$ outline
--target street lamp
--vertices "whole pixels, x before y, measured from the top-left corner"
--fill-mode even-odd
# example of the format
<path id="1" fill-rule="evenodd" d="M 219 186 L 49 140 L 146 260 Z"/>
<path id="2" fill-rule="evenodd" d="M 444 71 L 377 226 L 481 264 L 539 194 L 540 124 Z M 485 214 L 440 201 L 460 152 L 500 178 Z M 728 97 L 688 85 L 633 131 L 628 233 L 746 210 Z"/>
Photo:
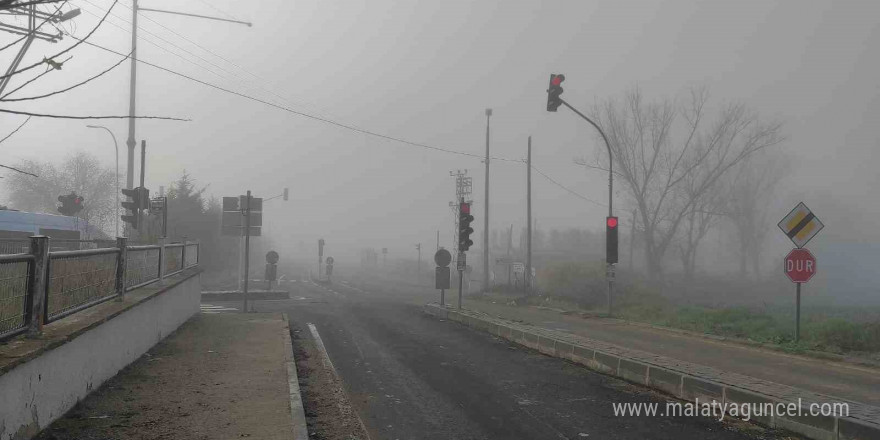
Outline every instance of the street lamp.
<path id="1" fill-rule="evenodd" d="M 111 136 L 113 140 L 115 148 L 116 168 L 116 174 L 115 178 L 116 182 L 116 191 L 115 222 L 116 236 L 119 237 L 119 209 L 120 205 L 119 196 L 120 192 L 119 185 L 119 168 L 118 145 L 116 138 L 112 131 L 106 127 L 102 126 L 91 125 L 87 125 L 88 128 L 96 128 L 106 130 Z"/>

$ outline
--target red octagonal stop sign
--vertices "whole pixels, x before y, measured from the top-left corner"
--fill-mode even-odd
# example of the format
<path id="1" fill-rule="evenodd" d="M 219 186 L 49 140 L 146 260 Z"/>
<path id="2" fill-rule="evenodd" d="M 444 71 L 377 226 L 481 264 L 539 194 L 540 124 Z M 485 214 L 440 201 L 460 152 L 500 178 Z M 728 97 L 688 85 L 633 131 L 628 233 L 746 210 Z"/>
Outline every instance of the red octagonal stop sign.
<path id="1" fill-rule="evenodd" d="M 806 249 L 801 248 L 799 249 L 794 249 L 784 258 L 784 272 L 794 283 L 804 283 L 810 280 L 816 272 L 816 258 Z"/>

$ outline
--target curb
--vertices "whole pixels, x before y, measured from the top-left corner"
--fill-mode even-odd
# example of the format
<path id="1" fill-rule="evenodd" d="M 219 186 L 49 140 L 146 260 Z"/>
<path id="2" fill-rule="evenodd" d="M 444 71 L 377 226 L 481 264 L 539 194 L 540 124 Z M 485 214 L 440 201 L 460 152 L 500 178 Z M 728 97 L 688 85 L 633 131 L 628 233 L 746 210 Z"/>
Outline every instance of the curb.
<path id="1" fill-rule="evenodd" d="M 423 309 L 426 314 L 458 323 L 499 337 L 550 356 L 568 360 L 599 372 L 658 390 L 689 402 L 699 401 L 704 403 L 717 402 L 722 405 L 739 404 L 771 405 L 788 408 L 792 405 L 800 411 L 800 415 L 764 415 L 752 417 L 755 422 L 768 427 L 785 429 L 815 440 L 861 440 L 880 439 L 880 408 L 807 391 L 746 376 L 656 355 L 566 333 L 513 322 L 466 310 L 449 309 L 435 304 L 426 304 Z M 850 416 L 810 416 L 810 405 L 829 402 L 847 403 Z"/>
<path id="2" fill-rule="evenodd" d="M 293 440 L 306 440 L 309 438 L 306 421 L 298 379 L 290 332 L 289 319 L 287 313 L 282 313 L 284 324 L 284 332 L 283 336 L 286 347 L 285 354 L 285 362 L 287 369 L 290 398 L 290 407 L 293 424 Z"/>

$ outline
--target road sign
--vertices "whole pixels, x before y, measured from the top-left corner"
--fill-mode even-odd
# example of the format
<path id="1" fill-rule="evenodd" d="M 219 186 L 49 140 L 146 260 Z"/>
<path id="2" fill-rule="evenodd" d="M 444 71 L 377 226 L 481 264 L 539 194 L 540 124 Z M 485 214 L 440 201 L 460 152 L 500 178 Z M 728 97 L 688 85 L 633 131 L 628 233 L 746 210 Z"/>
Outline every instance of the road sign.
<path id="1" fill-rule="evenodd" d="M 165 206 L 165 202 L 164 198 L 158 198 L 150 200 L 150 212 L 154 214 L 160 213 L 164 210 Z"/>
<path id="2" fill-rule="evenodd" d="M 805 283 L 809 281 L 816 272 L 817 268 L 816 264 L 816 260 L 809 250 L 805 249 L 794 249 L 784 258 L 784 272 L 794 283 Z"/>
<path id="3" fill-rule="evenodd" d="M 250 211 L 255 212 L 262 212 L 262 205 L 263 199 L 251 196 L 250 201 Z M 240 210 L 246 210 L 248 206 L 247 205 L 247 196 L 242 194 L 239 198 L 239 206 Z"/>
<path id="4" fill-rule="evenodd" d="M 501 258 L 496 258 L 496 263 L 499 264 L 513 264 L 514 262 L 512 258 L 510 257 L 499 257 Z"/>
<path id="5" fill-rule="evenodd" d="M 448 267 L 452 259 L 451 255 L 449 251 L 445 249 L 439 249 L 434 256 L 434 260 L 437 265 L 441 267 Z"/>
<path id="6" fill-rule="evenodd" d="M 435 267 L 435 289 L 450 289 L 450 267 L 442 266 L 444 267 Z"/>
<path id="7" fill-rule="evenodd" d="M 225 225 L 221 227 L 221 234 L 225 236 L 244 236 L 244 232 L 245 228 L 238 226 L 225 226 Z M 251 226 L 249 235 L 253 237 L 256 236 L 261 236 L 261 228 L 257 226 Z"/>
<path id="8" fill-rule="evenodd" d="M 785 233 L 798 248 L 801 248 L 809 242 L 824 226 L 805 204 L 801 202 L 784 218 L 778 224 L 779 228 Z"/>
<path id="9" fill-rule="evenodd" d="M 243 227 L 245 224 L 245 217 L 247 216 L 242 215 L 240 211 L 222 212 L 222 225 L 229 227 Z M 250 212 L 250 227 L 258 227 L 262 226 L 262 212 Z"/>
<path id="10" fill-rule="evenodd" d="M 387 254 L 388 253 L 388 249 L 386 248 L 382 248 L 382 252 L 383 254 Z"/>
<path id="11" fill-rule="evenodd" d="M 519 274 L 524 274 L 525 272 L 525 267 L 524 263 L 518 262 L 514 262 L 513 265 L 513 272 Z"/>
<path id="12" fill-rule="evenodd" d="M 458 257 L 457 264 L 457 269 L 460 273 L 466 270 L 466 255 L 464 252 L 460 252 Z"/>
<path id="13" fill-rule="evenodd" d="M 239 211 L 239 197 L 222 197 L 222 209 L 224 212 L 233 211 Z"/>
<path id="14" fill-rule="evenodd" d="M 274 264 L 276 264 L 279 260 L 279 255 L 276 251 L 272 250 L 270 250 L 266 255 L 266 259 L 267 263 Z"/>

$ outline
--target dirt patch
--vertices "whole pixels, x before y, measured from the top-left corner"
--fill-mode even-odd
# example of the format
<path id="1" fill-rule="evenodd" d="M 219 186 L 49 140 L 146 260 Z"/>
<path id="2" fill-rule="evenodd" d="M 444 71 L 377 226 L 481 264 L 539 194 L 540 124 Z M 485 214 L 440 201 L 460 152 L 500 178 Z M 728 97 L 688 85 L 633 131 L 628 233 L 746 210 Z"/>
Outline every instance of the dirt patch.
<path id="1" fill-rule="evenodd" d="M 352 406 L 341 382 L 329 366 L 325 365 L 321 355 L 307 327 L 290 322 L 291 335 L 297 367 L 297 371 L 310 438 L 318 440 L 366 440 L 370 438 Z"/>

